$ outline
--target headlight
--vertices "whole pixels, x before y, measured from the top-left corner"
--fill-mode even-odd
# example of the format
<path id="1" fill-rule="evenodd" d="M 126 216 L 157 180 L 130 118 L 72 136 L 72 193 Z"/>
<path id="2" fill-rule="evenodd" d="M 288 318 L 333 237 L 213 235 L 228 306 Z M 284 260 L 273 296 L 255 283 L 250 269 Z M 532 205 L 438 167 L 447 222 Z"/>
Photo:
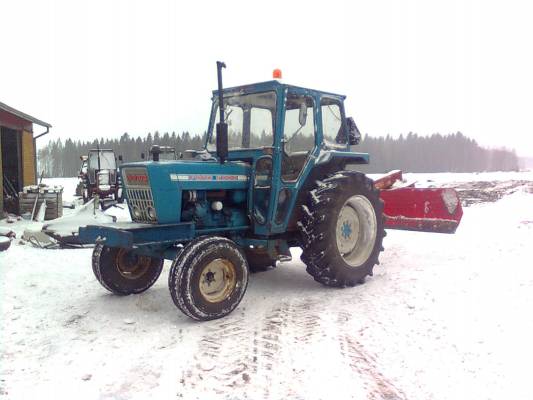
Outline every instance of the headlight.
<path id="1" fill-rule="evenodd" d="M 150 206 L 150 207 L 147 208 L 147 212 L 149 219 L 155 221 L 157 218 L 156 213 L 154 208 Z"/>
<path id="2" fill-rule="evenodd" d="M 134 217 L 134 218 L 139 219 L 142 217 L 142 213 L 139 207 L 138 206 L 134 206 L 132 209 L 132 213 Z"/>

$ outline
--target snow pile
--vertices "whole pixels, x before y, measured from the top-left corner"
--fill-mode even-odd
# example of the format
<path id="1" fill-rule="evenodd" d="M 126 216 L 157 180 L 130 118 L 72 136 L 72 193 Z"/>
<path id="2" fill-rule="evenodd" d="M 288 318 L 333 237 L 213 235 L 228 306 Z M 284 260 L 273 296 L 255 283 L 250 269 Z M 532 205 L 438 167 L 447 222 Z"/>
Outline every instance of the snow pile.
<path id="1" fill-rule="evenodd" d="M 56 237 L 66 237 L 77 236 L 78 234 L 79 227 L 83 226 L 105 224 L 116 222 L 116 217 L 106 214 L 100 210 L 94 198 L 87 203 L 80 207 L 70 214 L 57 219 L 50 223 L 44 224 L 43 229 L 44 231 Z"/>

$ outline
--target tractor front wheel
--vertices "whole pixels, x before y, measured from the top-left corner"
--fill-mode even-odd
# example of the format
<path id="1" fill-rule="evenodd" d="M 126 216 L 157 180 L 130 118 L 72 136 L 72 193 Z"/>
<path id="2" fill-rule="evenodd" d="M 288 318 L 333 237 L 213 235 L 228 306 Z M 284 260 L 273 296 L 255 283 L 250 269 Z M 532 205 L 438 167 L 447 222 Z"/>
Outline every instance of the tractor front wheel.
<path id="1" fill-rule="evenodd" d="M 373 185 L 373 181 L 361 173 L 354 171 L 341 171 L 319 182 L 316 188 L 311 190 L 307 204 L 302 206 L 302 219 L 298 224 L 302 235 L 303 247 L 302 260 L 307 266 L 307 271 L 317 281 L 325 285 L 337 287 L 353 286 L 364 281 L 366 275 L 372 275 L 374 265 L 378 264 L 379 253 L 383 250 L 382 241 L 385 234 L 382 215 L 383 203 L 380 199 L 379 192 Z"/>
<path id="2" fill-rule="evenodd" d="M 121 295 L 137 294 L 146 291 L 156 282 L 162 271 L 164 260 L 159 258 L 136 254 L 126 249 L 109 247 L 101 245 L 97 245 L 93 251 L 92 264 L 94 275 L 102 286 L 114 294 Z"/>
<path id="3" fill-rule="evenodd" d="M 224 317 L 233 311 L 239 304 L 246 290 L 248 282 L 248 265 L 244 254 L 236 244 L 227 238 L 219 237 L 200 237 L 188 243 L 175 259 L 172 265 L 169 276 L 169 289 L 174 303 L 183 313 L 196 320 L 210 320 Z"/>

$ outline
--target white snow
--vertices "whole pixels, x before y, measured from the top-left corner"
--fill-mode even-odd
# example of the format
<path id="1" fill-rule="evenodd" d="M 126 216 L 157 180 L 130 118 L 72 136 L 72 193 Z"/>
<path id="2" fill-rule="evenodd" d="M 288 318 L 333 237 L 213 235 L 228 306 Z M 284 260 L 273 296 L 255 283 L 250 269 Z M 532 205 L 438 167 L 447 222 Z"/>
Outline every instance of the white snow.
<path id="1" fill-rule="evenodd" d="M 95 198 L 85 204 L 77 208 L 72 212 L 60 218 L 58 218 L 45 224 L 45 229 L 60 236 L 68 236 L 77 235 L 79 227 L 82 226 L 104 224 L 109 224 L 114 222 L 114 218 L 112 216 L 102 212 L 97 204 L 95 206 Z"/>
<path id="2" fill-rule="evenodd" d="M 326 288 L 313 281 L 294 250 L 294 261 L 280 264 L 275 270 L 251 275 L 249 287 L 240 306 L 228 318 L 204 323 L 194 322 L 179 312 L 171 300 L 167 285 L 169 261 L 155 286 L 141 295 L 121 297 L 111 295 L 96 282 L 90 266 L 91 249 L 43 250 L 13 243 L 7 251 L 0 253 L 1 336 L 0 341 L 0 398 L 145 399 L 149 398 L 228 399 L 531 399 L 529 362 L 533 357 L 533 262 L 533 193 L 532 184 L 517 188 L 500 200 L 466 207 L 462 223 L 454 235 L 388 231 L 380 264 L 364 285 L 340 290 Z M 408 178 L 442 183 L 480 181 L 533 180 L 531 173 L 497 174 L 427 174 Z M 19 223 L 2 226 L 19 231 Z"/>
<path id="3" fill-rule="evenodd" d="M 112 222 L 114 216 L 118 222 L 131 222 L 128 209 L 126 204 L 120 204 L 116 207 L 111 207 L 103 213 L 98 210 L 95 214 L 91 210 L 91 202 L 83 206 L 83 201 L 75 196 L 75 190 L 78 180 L 77 178 L 49 178 L 43 179 L 43 183 L 53 187 L 63 187 L 62 199 L 64 203 L 71 203 L 75 205 L 76 209 L 63 208 L 63 217 L 50 221 L 39 222 L 21 219 L 14 223 L 8 223 L 4 220 L 0 220 L 0 229 L 8 229 L 13 231 L 17 234 L 17 238 L 21 238 L 25 230 L 34 231 L 41 231 L 43 225 L 50 225 L 56 229 L 50 229 L 61 235 L 68 236 L 72 234 L 76 227 L 82 225 L 107 223 Z"/>

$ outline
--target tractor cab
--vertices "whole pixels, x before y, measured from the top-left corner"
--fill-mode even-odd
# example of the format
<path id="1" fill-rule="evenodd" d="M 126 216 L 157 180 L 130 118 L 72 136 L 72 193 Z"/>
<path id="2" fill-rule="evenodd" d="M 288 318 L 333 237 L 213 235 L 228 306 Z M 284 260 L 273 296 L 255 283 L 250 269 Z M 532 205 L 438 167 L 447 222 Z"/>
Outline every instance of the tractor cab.
<path id="1" fill-rule="evenodd" d="M 150 157 L 153 161 L 167 161 L 176 160 L 177 158 L 175 147 L 169 146 L 152 145 L 149 151 Z M 145 154 L 141 152 L 141 158 L 143 159 L 145 158 Z"/>
<path id="2" fill-rule="evenodd" d="M 213 91 L 211 114 L 205 148 L 214 156 L 232 161 L 239 161 L 251 166 L 251 184 L 249 190 L 249 207 L 255 233 L 260 234 L 282 233 L 288 229 L 295 229 L 298 215 L 290 213 L 297 200 L 298 194 L 305 185 L 310 174 L 318 164 L 329 164 L 335 154 L 345 155 L 340 160 L 337 156 L 335 169 L 344 168 L 347 163 L 359 164 L 368 162 L 368 154 L 350 152 L 350 146 L 358 143 L 360 135 L 352 118 L 346 118 L 344 107 L 345 96 L 284 84 L 274 80 L 261 83 L 224 89 L 220 108 L 220 91 Z M 227 127 L 227 154 L 221 154 L 217 146 L 217 128 L 221 122 L 220 114 L 224 114 L 223 122 Z"/>
<path id="3" fill-rule="evenodd" d="M 82 195 L 85 203 L 89 201 L 96 194 L 102 199 L 106 197 L 112 196 L 115 200 L 119 200 L 119 187 L 120 185 L 118 176 L 116 159 L 114 151 L 110 149 L 98 149 L 90 149 L 88 156 L 82 158 L 82 165 L 80 175 Z"/>
<path id="4" fill-rule="evenodd" d="M 90 183 L 93 184 L 102 183 L 100 184 L 108 185 L 115 182 L 116 176 L 115 172 L 117 168 L 115 156 L 113 150 L 103 149 L 90 149 L 87 161 L 87 171 Z"/>

